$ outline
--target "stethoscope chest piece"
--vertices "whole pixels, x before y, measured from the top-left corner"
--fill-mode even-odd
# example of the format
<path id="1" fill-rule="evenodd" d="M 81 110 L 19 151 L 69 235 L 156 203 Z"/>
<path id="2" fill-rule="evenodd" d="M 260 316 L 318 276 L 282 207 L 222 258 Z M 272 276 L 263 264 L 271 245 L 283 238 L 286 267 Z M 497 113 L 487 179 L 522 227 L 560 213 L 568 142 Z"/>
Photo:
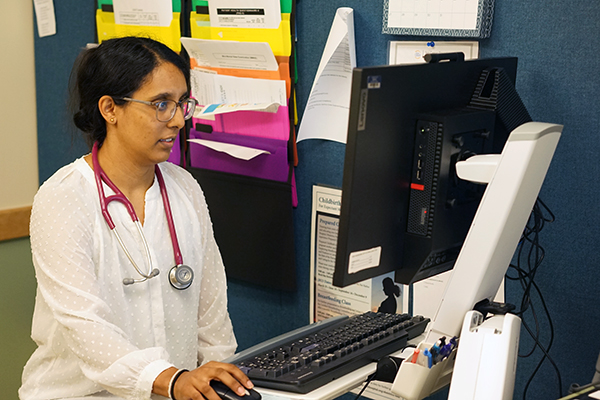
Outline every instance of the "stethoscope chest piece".
<path id="1" fill-rule="evenodd" d="M 172 287 L 179 290 L 183 290 L 188 288 L 192 284 L 194 276 L 194 272 L 190 267 L 186 265 L 181 264 L 175 266 L 170 270 L 169 275 L 169 280 Z"/>

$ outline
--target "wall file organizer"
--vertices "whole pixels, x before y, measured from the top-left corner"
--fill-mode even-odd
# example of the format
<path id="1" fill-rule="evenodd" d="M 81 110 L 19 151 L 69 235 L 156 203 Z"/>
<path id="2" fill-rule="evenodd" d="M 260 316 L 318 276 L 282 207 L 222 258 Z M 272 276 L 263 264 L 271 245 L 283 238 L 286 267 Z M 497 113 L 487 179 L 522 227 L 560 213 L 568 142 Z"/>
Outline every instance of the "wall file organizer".
<path id="1" fill-rule="evenodd" d="M 282 20 L 278 29 L 211 27 L 207 1 L 192 0 L 189 17 L 191 38 L 269 43 L 280 68 L 276 71 L 261 71 L 221 68 L 209 68 L 220 74 L 248 78 L 285 80 L 288 106 L 280 106 L 277 112 L 243 111 L 215 115 L 213 119 L 194 118 L 181 136 L 179 146 L 172 154 L 170 160 L 185 166 L 200 184 L 205 195 L 214 228 L 215 237 L 223 258 L 228 278 L 285 291 L 296 290 L 296 269 L 293 224 L 293 208 L 297 203 L 294 174 L 296 155 L 294 130 L 295 98 L 294 93 L 295 71 L 289 67 L 294 64 L 292 35 L 295 6 L 292 0 L 281 0 Z M 260 154 L 247 162 L 202 145 L 188 142 L 191 137 L 216 142 L 229 143 L 266 151 L 270 154 Z M 198 65 L 192 57 L 190 64 L 192 68 Z"/>
<path id="2" fill-rule="evenodd" d="M 292 291 L 296 289 L 296 272 L 291 197 L 291 184 L 190 167 L 188 169 L 200 184 L 205 194 L 213 223 L 215 237 L 221 252 L 228 277 L 279 290 Z"/>

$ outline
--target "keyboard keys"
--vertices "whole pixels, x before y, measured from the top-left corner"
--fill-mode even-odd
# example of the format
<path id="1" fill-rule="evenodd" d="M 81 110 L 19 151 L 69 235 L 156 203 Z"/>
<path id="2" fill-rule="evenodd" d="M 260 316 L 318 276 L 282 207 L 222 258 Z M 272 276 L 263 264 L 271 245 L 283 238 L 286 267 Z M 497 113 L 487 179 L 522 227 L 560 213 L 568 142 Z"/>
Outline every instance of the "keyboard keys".
<path id="1" fill-rule="evenodd" d="M 296 337 L 290 337 L 287 342 L 279 341 L 277 346 L 270 347 L 266 346 L 262 352 L 257 352 L 236 363 L 253 381 L 257 387 L 266 387 L 300 393 L 306 393 L 377 359 L 403 348 L 409 339 L 423 332 L 429 320 L 422 317 L 411 317 L 405 314 L 385 314 L 370 312 L 345 319 L 338 323 L 332 324 L 321 330 L 312 330 L 310 334 L 301 333 Z"/>

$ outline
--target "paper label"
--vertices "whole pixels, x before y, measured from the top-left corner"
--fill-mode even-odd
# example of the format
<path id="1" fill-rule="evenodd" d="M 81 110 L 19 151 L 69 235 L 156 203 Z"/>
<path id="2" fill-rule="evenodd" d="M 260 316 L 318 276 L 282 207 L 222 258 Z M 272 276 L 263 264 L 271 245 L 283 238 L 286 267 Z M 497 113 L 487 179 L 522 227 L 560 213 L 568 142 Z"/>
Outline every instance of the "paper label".
<path id="1" fill-rule="evenodd" d="M 351 253 L 349 259 L 348 272 L 352 274 L 363 270 L 379 266 L 381 257 L 382 248 L 379 246 L 374 248 L 357 252 Z"/>

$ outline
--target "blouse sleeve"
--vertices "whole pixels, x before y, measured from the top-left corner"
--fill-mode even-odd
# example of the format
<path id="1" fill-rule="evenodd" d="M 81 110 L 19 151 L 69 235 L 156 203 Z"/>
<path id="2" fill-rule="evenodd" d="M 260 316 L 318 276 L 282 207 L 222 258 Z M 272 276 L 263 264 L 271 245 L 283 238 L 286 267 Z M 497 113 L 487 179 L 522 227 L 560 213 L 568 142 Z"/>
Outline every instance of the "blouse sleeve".
<path id="1" fill-rule="evenodd" d="M 194 180 L 195 190 L 198 194 L 195 198 L 195 206 L 202 229 L 203 275 L 201 284 L 200 301 L 198 315 L 198 359 L 200 364 L 215 360 L 222 360 L 234 354 L 237 345 L 227 307 L 227 281 L 223 261 L 215 239 L 207 205 L 203 194 Z"/>
<path id="2" fill-rule="evenodd" d="M 159 347 L 139 349 L 131 343 L 125 332 L 114 323 L 115 316 L 105 300 L 106 288 L 98 282 L 94 260 L 94 225 L 96 219 L 101 218 L 84 194 L 81 185 L 50 184 L 46 183 L 35 197 L 31 216 L 30 231 L 33 260 L 38 284 L 38 294 L 53 316 L 54 320 L 42 319 L 37 329 L 44 341 L 46 333 L 50 338 L 61 338 L 65 343 L 46 343 L 56 351 L 71 351 L 78 359 L 81 370 L 86 377 L 110 392 L 126 399 L 146 399 L 150 397 L 152 384 L 156 376 L 171 365 L 165 350 Z"/>

